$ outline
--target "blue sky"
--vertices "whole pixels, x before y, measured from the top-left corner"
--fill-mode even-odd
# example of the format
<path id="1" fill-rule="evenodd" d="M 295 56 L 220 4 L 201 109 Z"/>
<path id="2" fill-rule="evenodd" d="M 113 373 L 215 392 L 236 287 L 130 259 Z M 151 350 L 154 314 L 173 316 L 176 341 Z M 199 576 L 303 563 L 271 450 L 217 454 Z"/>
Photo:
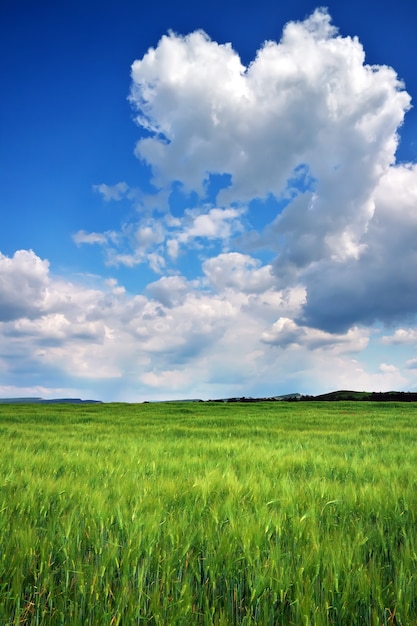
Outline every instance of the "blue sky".
<path id="1" fill-rule="evenodd" d="M 0 7 L 0 69 L 3 87 L 0 105 L 1 224 L 0 233 L 0 396 L 60 396 L 133 401 L 171 398 L 318 393 L 340 388 L 379 390 L 417 389 L 417 111 L 412 107 L 416 97 L 417 11 L 412 2 L 328 2 L 325 7 L 312 2 L 155 2 L 147 7 L 136 1 L 7 2 Z"/>

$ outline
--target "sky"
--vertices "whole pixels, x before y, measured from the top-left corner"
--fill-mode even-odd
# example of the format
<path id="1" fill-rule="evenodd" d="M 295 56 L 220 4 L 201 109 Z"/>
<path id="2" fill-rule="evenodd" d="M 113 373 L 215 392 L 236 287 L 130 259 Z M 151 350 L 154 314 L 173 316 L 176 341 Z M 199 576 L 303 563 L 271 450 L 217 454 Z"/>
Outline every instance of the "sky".
<path id="1" fill-rule="evenodd" d="M 417 97 L 417 5 L 411 1 L 333 0 L 324 6 L 307 0 L 279 1 L 212 0 L 208 2 L 155 0 L 150 4 L 133 0 L 3 0 L 0 9 L 0 397 L 73 397 L 132 402 L 169 399 L 273 396 L 288 393 L 318 394 L 337 389 L 417 391 L 417 112 L 413 107 Z"/>

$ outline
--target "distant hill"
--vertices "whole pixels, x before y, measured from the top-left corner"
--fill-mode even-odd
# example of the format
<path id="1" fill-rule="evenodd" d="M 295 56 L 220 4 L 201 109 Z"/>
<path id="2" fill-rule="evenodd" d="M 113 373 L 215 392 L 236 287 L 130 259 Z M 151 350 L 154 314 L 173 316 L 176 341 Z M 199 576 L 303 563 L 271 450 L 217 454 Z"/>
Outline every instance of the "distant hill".
<path id="1" fill-rule="evenodd" d="M 314 396 L 303 396 L 302 399 L 309 399 L 319 401 L 330 401 L 353 400 L 357 401 L 368 400 L 371 393 L 365 391 L 340 390 Z"/>
<path id="2" fill-rule="evenodd" d="M 275 402 L 306 402 L 310 401 L 314 402 L 319 401 L 324 402 L 347 401 L 371 401 L 376 402 L 380 401 L 387 402 L 393 401 L 400 402 L 417 402 L 417 392 L 392 391 L 386 392 L 374 392 L 347 390 L 340 390 L 318 395 L 304 395 L 300 393 L 294 393 L 265 397 L 234 397 L 214 399 L 204 401 L 200 399 L 166 400 L 161 402 L 176 402 L 180 403 L 185 402 L 193 403 L 202 402 L 230 403 Z M 83 400 L 79 398 L 67 398 L 45 399 L 37 397 L 19 397 L 15 398 L 0 398 L 0 404 L 60 404 L 64 403 L 71 404 L 97 404 L 103 402 L 98 400 Z"/>
<path id="3" fill-rule="evenodd" d="M 316 395 L 305 395 L 298 393 L 294 393 L 275 396 L 254 398 L 250 397 L 238 397 L 210 400 L 207 402 L 274 402 L 278 401 L 283 402 L 292 402 L 319 401 L 323 402 L 348 401 L 381 401 L 388 402 L 392 401 L 403 402 L 417 402 L 417 393 L 397 391 L 383 392 L 375 392 L 344 390 L 339 390 L 324 394 Z"/>
<path id="4" fill-rule="evenodd" d="M 302 401 L 371 401 L 382 401 L 387 402 L 391 401 L 408 402 L 417 402 L 417 393 L 411 392 L 396 391 L 382 392 L 371 392 L 361 391 L 361 392 L 346 390 L 341 390 L 315 396 L 303 396 L 299 399 Z"/>

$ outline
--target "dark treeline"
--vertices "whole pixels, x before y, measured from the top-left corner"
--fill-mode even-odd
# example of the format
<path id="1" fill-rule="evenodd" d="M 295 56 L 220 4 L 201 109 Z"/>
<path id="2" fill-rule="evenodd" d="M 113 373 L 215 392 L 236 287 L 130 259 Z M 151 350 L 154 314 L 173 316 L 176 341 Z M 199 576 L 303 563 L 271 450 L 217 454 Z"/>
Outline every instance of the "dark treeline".
<path id="1" fill-rule="evenodd" d="M 342 391 L 340 392 L 333 392 L 328 394 L 324 394 L 316 396 L 301 396 L 298 401 L 338 401 L 342 400 L 357 401 L 388 402 L 390 401 L 403 402 L 417 402 L 417 393 L 409 392 L 389 391 L 391 392 L 350 392 Z"/>
<path id="2" fill-rule="evenodd" d="M 400 391 L 380 392 L 359 392 L 342 390 L 319 395 L 288 394 L 284 396 L 262 397 L 258 398 L 246 397 L 239 397 L 211 400 L 207 402 L 248 403 L 255 402 L 315 402 L 319 401 L 323 402 L 346 401 L 360 401 L 383 402 L 417 402 L 417 393 Z"/>

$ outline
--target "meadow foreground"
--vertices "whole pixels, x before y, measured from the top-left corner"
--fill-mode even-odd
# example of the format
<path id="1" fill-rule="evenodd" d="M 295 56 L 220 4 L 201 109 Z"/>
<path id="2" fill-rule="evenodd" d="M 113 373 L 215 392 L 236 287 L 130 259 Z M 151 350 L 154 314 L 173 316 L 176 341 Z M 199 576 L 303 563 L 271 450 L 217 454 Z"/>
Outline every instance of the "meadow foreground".
<path id="1" fill-rule="evenodd" d="M 417 404 L 352 402 L 322 403 L 279 403 L 249 404 L 196 404 L 0 405 L 0 623 L 6 625 L 86 625 L 109 626 L 138 624 L 183 625 L 360 625 L 417 625 Z"/>

